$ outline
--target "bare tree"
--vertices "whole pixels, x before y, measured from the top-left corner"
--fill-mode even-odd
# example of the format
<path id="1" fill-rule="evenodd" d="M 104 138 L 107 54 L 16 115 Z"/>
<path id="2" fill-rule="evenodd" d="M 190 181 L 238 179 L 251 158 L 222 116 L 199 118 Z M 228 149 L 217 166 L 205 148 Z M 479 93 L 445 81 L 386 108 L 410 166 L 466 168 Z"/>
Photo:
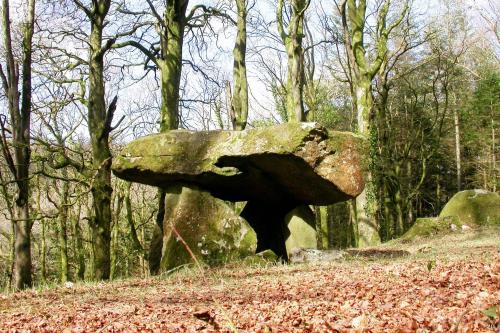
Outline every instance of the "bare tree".
<path id="1" fill-rule="evenodd" d="M 344 44 L 347 56 L 347 75 L 350 81 L 353 107 L 357 116 L 358 132 L 365 136 L 370 142 L 370 158 L 368 162 L 369 169 L 373 169 L 373 158 L 376 148 L 376 127 L 373 122 L 374 116 L 374 105 L 372 87 L 374 79 L 379 72 L 383 64 L 387 61 L 389 36 L 394 29 L 401 23 L 408 13 L 409 4 L 405 1 L 399 14 L 390 24 L 388 16 L 391 6 L 391 0 L 384 0 L 378 8 L 374 39 L 375 49 L 373 58 L 368 57 L 366 41 L 367 15 L 367 0 L 344 0 L 340 2 L 336 2 L 338 11 L 341 17 L 341 23 L 344 39 Z M 359 239 L 359 246 L 373 245 L 381 242 L 378 233 L 378 224 L 376 218 L 377 204 L 372 172 L 368 169 L 367 183 L 364 191 L 356 198 L 356 204 Z"/>
<path id="2" fill-rule="evenodd" d="M 4 92 L 7 97 L 11 128 L 7 129 L 6 116 L 0 116 L 1 134 L 1 146 L 4 158 L 7 162 L 17 187 L 17 191 L 14 208 L 15 230 L 15 285 L 17 289 L 23 289 L 32 285 L 31 240 L 31 223 L 29 207 L 30 191 L 29 182 L 30 174 L 29 169 L 31 156 L 30 143 L 30 134 L 32 103 L 32 41 L 34 33 L 35 15 L 35 0 L 28 0 L 26 21 L 22 25 L 22 73 L 20 77 L 18 61 L 15 57 L 14 53 L 10 13 L 10 4 L 8 0 L 3 0 L 2 5 L 3 12 L 2 19 L 3 33 L 5 52 L 5 68 L 0 65 L 0 76 L 2 81 Z M 19 81 L 22 77 L 21 90 L 19 92 Z M 6 138 L 11 133 L 11 139 Z"/>

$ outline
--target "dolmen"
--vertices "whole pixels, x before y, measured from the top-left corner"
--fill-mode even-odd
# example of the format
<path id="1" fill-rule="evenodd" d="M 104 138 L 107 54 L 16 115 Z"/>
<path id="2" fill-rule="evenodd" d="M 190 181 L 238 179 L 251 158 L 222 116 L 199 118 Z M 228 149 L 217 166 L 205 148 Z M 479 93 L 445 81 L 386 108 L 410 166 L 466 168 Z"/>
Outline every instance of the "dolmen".
<path id="1" fill-rule="evenodd" d="M 112 169 L 117 177 L 130 181 L 164 188 L 166 193 L 164 222 L 157 231 L 157 239 L 153 241 L 161 258 L 160 268 L 164 271 L 191 262 L 193 255 L 199 260 L 210 265 L 242 258 L 267 249 L 284 259 L 296 248 L 316 248 L 315 216 L 309 205 L 327 205 L 354 198 L 361 193 L 364 187 L 363 166 L 365 143 L 361 137 L 347 132 L 330 131 L 315 123 L 288 123 L 274 126 L 238 131 L 200 131 L 174 130 L 141 138 L 129 143 L 114 159 Z"/>

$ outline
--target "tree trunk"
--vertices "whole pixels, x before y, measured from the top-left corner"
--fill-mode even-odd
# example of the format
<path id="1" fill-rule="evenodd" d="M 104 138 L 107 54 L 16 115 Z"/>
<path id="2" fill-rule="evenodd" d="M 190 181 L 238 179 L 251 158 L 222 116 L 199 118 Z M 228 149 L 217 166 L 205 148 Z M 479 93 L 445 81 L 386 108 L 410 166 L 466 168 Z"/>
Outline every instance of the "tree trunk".
<path id="1" fill-rule="evenodd" d="M 316 233 L 317 241 L 317 248 L 321 250 L 325 250 L 329 248 L 329 240 L 328 235 L 329 237 L 328 214 L 328 206 L 314 206 L 315 220 Z"/>
<path id="2" fill-rule="evenodd" d="M 41 218 L 40 222 L 41 226 L 41 259 L 40 257 L 41 263 L 41 280 L 44 285 L 47 281 L 47 277 L 46 256 L 47 252 L 46 237 L 46 226 L 45 219 Z"/>
<path id="3" fill-rule="evenodd" d="M 182 70 L 182 52 L 184 36 L 184 31 L 186 24 L 186 13 L 188 1 L 175 0 L 177 1 L 168 1 L 165 11 L 165 18 L 164 23 L 166 27 L 160 36 L 161 58 L 158 62 L 160 66 L 161 78 L 161 92 L 162 100 L 161 111 L 160 132 L 179 128 L 179 110 L 180 88 L 180 82 Z"/>
<path id="4" fill-rule="evenodd" d="M 494 119 L 495 108 L 493 105 L 493 100 L 490 105 L 491 125 L 491 179 L 493 180 L 491 190 L 492 192 L 496 192 L 497 188 L 497 175 L 498 171 L 496 165 L 496 151 L 495 147 L 496 147 L 495 125 L 495 117 Z"/>
<path id="5" fill-rule="evenodd" d="M 330 247 L 337 249 L 352 247 L 356 245 L 355 238 L 355 232 L 350 213 L 351 208 L 349 202 L 341 202 L 328 206 L 328 217 L 329 223 L 330 243 Z"/>
<path id="6" fill-rule="evenodd" d="M 461 149 L 460 144 L 461 140 L 460 131 L 460 127 L 458 109 L 456 103 L 456 98 L 455 94 L 452 95 L 454 96 L 453 111 L 454 126 L 455 134 L 455 147 L 456 169 L 456 181 L 457 191 L 461 191 L 461 175 L 462 171 L 461 160 Z"/>
<path id="7" fill-rule="evenodd" d="M 374 159 L 376 155 L 376 133 L 370 126 L 374 104 L 371 88 L 371 81 L 366 78 L 359 79 L 355 88 L 355 105 L 357 112 L 358 132 L 363 135 L 368 139 L 369 149 L 369 155 L 365 163 L 366 171 L 365 188 L 361 194 L 356 198 L 356 216 L 358 231 L 358 246 L 362 247 L 380 244 L 379 228 L 376 216 L 377 212 L 377 205 L 375 183 L 373 172 L 374 166 Z"/>
<path id="8" fill-rule="evenodd" d="M 163 30 L 160 36 L 161 58 L 157 60 L 161 74 L 161 92 L 162 100 L 161 109 L 160 132 L 176 129 L 179 127 L 179 118 L 180 83 L 182 71 L 182 52 L 184 36 L 184 30 L 187 22 L 186 13 L 189 0 L 175 0 L 173 1 L 168 1 L 164 16 L 165 17 Z M 149 263 L 151 275 L 158 274 L 161 258 L 161 252 L 163 241 L 163 219 L 166 193 L 161 189 L 159 189 L 158 213 L 156 220 L 157 227 L 156 227 L 150 247 L 149 256 Z"/>
<path id="9" fill-rule="evenodd" d="M 156 275 L 159 273 L 162 254 L 163 242 L 163 223 L 165 212 L 165 206 L 166 192 L 160 188 L 158 191 L 158 211 L 156 217 L 156 221 L 150 246 L 148 259 L 150 272 L 151 275 Z"/>
<path id="10" fill-rule="evenodd" d="M 301 43 L 301 39 L 299 43 L 299 38 L 293 38 L 288 42 L 290 46 L 287 46 L 288 52 L 288 65 L 287 94 L 287 103 L 288 119 L 292 121 L 305 121 L 305 115 L 303 99 L 303 79 L 304 75 L 303 70 L 303 60 Z"/>
<path id="11" fill-rule="evenodd" d="M 110 279 L 115 279 L 117 275 L 118 246 L 119 228 L 119 224 L 121 212 L 123 205 L 124 197 L 121 193 L 117 193 L 115 197 L 116 202 L 115 207 L 114 218 L 114 222 L 112 223 L 111 238 L 111 245 L 110 252 L 111 262 Z"/>
<path id="12" fill-rule="evenodd" d="M 83 203 L 79 202 L 77 211 L 74 217 L 73 224 L 73 237 L 74 255 L 76 256 L 77 264 L 78 268 L 76 276 L 77 276 L 79 280 L 84 280 L 85 276 L 85 248 L 84 248 L 82 231 L 80 225 L 81 205 Z"/>
<path id="13" fill-rule="evenodd" d="M 368 20 L 366 0 L 347 0 L 340 3 L 338 7 L 342 22 L 343 34 L 348 61 L 347 76 L 350 80 L 353 103 L 353 108 L 357 114 L 358 130 L 368 141 L 370 147 L 366 165 L 367 169 L 366 184 L 365 189 L 356 200 L 357 225 L 359 234 L 358 246 L 368 246 L 380 243 L 379 228 L 376 214 L 378 210 L 376 194 L 379 193 L 376 189 L 375 169 L 377 153 L 377 138 L 376 125 L 372 114 L 374 107 L 372 92 L 372 83 L 378 73 L 384 70 L 387 63 L 388 53 L 388 39 L 392 30 L 399 25 L 407 15 L 409 8 L 408 2 L 404 2 L 400 15 L 388 25 L 387 19 L 391 4 L 391 0 L 385 0 L 381 2 L 377 10 L 375 38 L 373 42 L 375 49 L 373 58 L 368 57 L 365 47 L 365 24 Z"/>
<path id="14" fill-rule="evenodd" d="M 15 225 L 15 272 L 14 277 L 16 289 L 24 289 L 32 286 L 31 257 L 31 222 L 30 220 L 28 203 L 27 202 L 23 205 L 16 204 L 15 209 L 16 222 Z"/>
<path id="15" fill-rule="evenodd" d="M 0 75 L 8 105 L 12 137 L 9 143 L 5 138 L 5 123 L 2 119 L 2 150 L 17 187 L 17 191 L 13 211 L 15 252 L 14 275 L 16 289 L 23 289 L 32 285 L 31 260 L 31 223 L 29 207 L 30 194 L 29 181 L 29 170 L 31 155 L 30 145 L 32 141 L 30 137 L 32 97 L 32 41 L 34 30 L 35 0 L 29 0 L 27 4 L 27 17 L 22 27 L 22 75 L 20 75 L 18 65 L 15 59 L 12 44 L 10 12 L 9 0 L 2 0 L 2 8 L 3 44 L 6 67 L 6 73 L 0 65 Z M 19 80 L 20 76 L 22 80 L 21 85 L 23 91 L 19 92 Z M 10 152 L 9 144 L 12 144 L 14 155 Z"/>
<path id="16" fill-rule="evenodd" d="M 304 82 L 305 75 L 304 72 L 304 52 L 302 44 L 304 33 L 304 22 L 305 12 L 311 2 L 307 0 L 290 0 L 292 11 L 290 21 L 288 25 L 288 31 L 285 33 L 283 12 L 285 4 L 283 0 L 279 0 L 277 11 L 277 19 L 278 29 L 288 57 L 287 74 L 287 89 L 286 93 L 287 101 L 286 107 L 288 121 L 292 121 L 297 122 L 306 121 L 303 98 Z"/>
<path id="17" fill-rule="evenodd" d="M 246 128 L 248 113 L 248 86 L 246 64 L 246 54 L 247 42 L 246 21 L 247 15 L 246 0 L 236 0 L 238 16 L 237 25 L 237 33 L 235 45 L 233 51 L 234 62 L 233 69 L 233 77 L 234 91 L 231 100 L 231 119 L 234 130 L 242 130 Z"/>
<path id="18" fill-rule="evenodd" d="M 60 258 L 60 281 L 63 283 L 67 282 L 69 277 L 68 258 L 67 231 L 68 209 L 69 209 L 68 205 L 69 185 L 67 181 L 63 181 L 62 187 L 58 221 L 58 238 Z M 65 168 L 63 171 L 63 177 L 67 178 L 67 171 Z"/>
<path id="19" fill-rule="evenodd" d="M 93 234 L 94 272 L 94 279 L 101 280 L 109 279 L 110 273 L 110 229 L 112 216 L 111 205 L 112 188 L 111 183 L 111 154 L 109 146 L 109 134 L 113 112 L 111 104 L 109 111 L 106 107 L 104 75 L 104 55 L 106 51 L 102 45 L 105 20 L 110 4 L 110 0 L 96 1 L 92 10 L 90 40 L 89 65 L 89 89 L 88 112 L 88 124 L 92 150 L 92 166 L 95 174 L 92 181 L 93 215 L 90 223 Z"/>

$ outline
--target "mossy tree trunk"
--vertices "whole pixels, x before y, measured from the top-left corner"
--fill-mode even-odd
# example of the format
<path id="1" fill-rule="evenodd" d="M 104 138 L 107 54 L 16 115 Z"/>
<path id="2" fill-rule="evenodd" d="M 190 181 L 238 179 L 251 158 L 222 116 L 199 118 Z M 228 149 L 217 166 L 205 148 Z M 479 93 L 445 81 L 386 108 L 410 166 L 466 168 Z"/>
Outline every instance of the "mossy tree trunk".
<path id="1" fill-rule="evenodd" d="M 81 199 L 79 199 L 77 204 L 77 208 L 75 213 L 72 217 L 72 222 L 73 244 L 73 252 L 76 260 L 77 268 L 76 276 L 80 280 L 84 280 L 85 276 L 85 271 L 86 267 L 85 262 L 85 250 L 83 242 L 83 237 L 80 222 L 81 209 L 82 205 Z"/>
<path id="2" fill-rule="evenodd" d="M 58 238 L 60 258 L 60 281 L 63 283 L 68 281 L 69 275 L 68 250 L 68 245 L 67 226 L 69 206 L 69 202 L 68 198 L 69 194 L 69 185 L 68 181 L 63 181 L 62 186 L 60 193 L 59 211 L 58 222 Z M 67 178 L 68 176 L 66 167 L 63 171 L 63 177 Z"/>
<path id="3" fill-rule="evenodd" d="M 179 128 L 180 117 L 179 111 L 180 89 L 180 83 L 182 71 L 182 56 L 184 36 L 185 29 L 188 22 L 194 13 L 195 9 L 188 15 L 186 15 L 189 0 L 168 0 L 163 15 L 160 15 L 151 1 L 147 1 L 151 11 L 156 20 L 157 30 L 159 34 L 160 44 L 160 49 L 158 53 L 154 53 L 149 49 L 134 41 L 129 41 L 113 45 L 113 47 L 118 48 L 132 46 L 138 49 L 147 57 L 147 61 L 153 63 L 160 72 L 161 88 L 160 131 L 163 132 Z M 158 214 L 156 220 L 157 225 L 150 248 L 149 261 L 151 274 L 157 274 L 161 258 L 162 238 L 163 220 L 165 200 L 165 192 L 159 188 Z"/>
<path id="4" fill-rule="evenodd" d="M 164 15 L 164 20 L 160 24 L 161 30 L 160 37 L 161 57 L 156 59 L 161 75 L 161 94 L 162 98 L 161 111 L 161 132 L 178 128 L 179 124 L 179 113 L 180 83 L 182 68 L 182 54 L 184 35 L 184 30 L 187 22 L 186 13 L 189 0 L 168 0 Z"/>
<path id="5" fill-rule="evenodd" d="M 302 45 L 304 34 L 304 25 L 305 13 L 310 4 L 310 0 L 290 0 L 291 14 L 290 20 L 288 23 L 288 31 L 285 31 L 284 10 L 285 4 L 285 0 L 279 0 L 277 8 L 277 19 L 278 31 L 285 47 L 288 58 L 287 71 L 287 75 L 286 96 L 287 100 L 286 107 L 288 121 L 293 121 L 300 122 L 306 120 L 303 100 L 304 82 L 304 51 Z"/>
<path id="6" fill-rule="evenodd" d="M 162 98 L 161 111 L 160 132 L 176 129 L 179 127 L 179 116 L 180 82 L 182 71 L 182 52 L 184 36 L 184 30 L 187 22 L 186 13 L 189 0 L 168 0 L 164 15 L 164 21 L 160 21 L 161 31 L 160 36 L 161 54 L 161 58 L 154 58 L 160 71 L 162 86 L 161 94 Z M 156 245 L 161 248 L 163 241 L 163 219 L 166 194 L 163 189 L 159 189 L 159 202 L 158 215 L 156 220 L 158 228 L 162 231 Z M 151 267 L 155 267 L 159 268 L 161 257 L 161 252 L 155 251 L 157 256 L 150 255 L 149 259 L 155 262 Z M 152 274 L 158 273 L 158 269 L 151 269 Z"/>
<path id="7" fill-rule="evenodd" d="M 132 40 L 113 44 L 112 48 L 120 48 L 131 46 L 139 50 L 145 55 L 147 59 L 146 63 L 153 63 L 160 73 L 161 89 L 160 124 L 160 132 L 179 128 L 179 115 L 180 83 L 182 71 L 182 55 L 185 29 L 187 24 L 194 14 L 194 11 L 202 5 L 196 6 L 189 15 L 186 15 L 189 0 L 167 0 L 163 14 L 159 13 L 151 1 L 147 0 L 148 5 L 152 14 L 156 19 L 155 25 L 159 36 L 159 49 L 156 53 L 138 42 Z"/>
<path id="8" fill-rule="evenodd" d="M 246 24 L 247 26 L 247 0 L 235 0 L 237 8 L 237 12 L 238 16 L 237 21 L 237 32 L 235 44 L 233 51 L 234 64 L 233 67 L 233 80 L 234 90 L 231 94 L 231 108 L 230 112 L 232 125 L 234 130 L 242 130 L 246 127 L 248 115 L 248 85 L 246 63 L 247 37 Z"/>
<path id="9" fill-rule="evenodd" d="M 315 219 L 315 223 L 317 242 L 317 248 L 322 250 L 329 249 L 329 241 L 328 236 L 329 236 L 328 213 L 328 206 L 314 206 Z"/>
<path id="10" fill-rule="evenodd" d="M 23 289 L 32 285 L 31 238 L 31 222 L 29 204 L 30 197 L 29 172 L 31 157 L 31 139 L 30 135 L 32 100 L 32 41 L 34 33 L 35 13 L 35 0 L 28 0 L 26 20 L 21 24 L 22 42 L 22 74 L 19 73 L 19 65 L 15 58 L 12 42 L 10 11 L 10 4 L 8 0 L 2 0 L 2 21 L 4 49 L 6 67 L 0 66 L 0 75 L 7 102 L 11 128 L 11 139 L 7 140 L 7 123 L 3 117 L 0 121 L 1 133 L 1 146 L 3 155 L 11 172 L 17 188 L 16 198 L 12 209 L 14 225 L 15 251 L 14 277 L 16 289 Z M 19 92 L 19 81 L 21 77 L 21 90 Z"/>
<path id="11" fill-rule="evenodd" d="M 87 104 L 88 114 L 88 126 L 92 151 L 92 163 L 93 175 L 91 192 L 93 200 L 93 210 L 90 225 L 93 233 L 94 279 L 99 280 L 109 279 L 110 273 L 110 231 L 112 217 L 111 204 L 112 187 L 111 182 L 111 153 L 109 145 L 109 136 L 112 129 L 111 125 L 116 107 L 117 97 L 107 106 L 105 96 L 104 63 L 104 56 L 114 43 L 115 39 L 108 39 L 103 45 L 103 34 L 106 24 L 105 20 L 111 5 L 111 0 L 93 0 L 90 9 L 77 0 L 73 0 L 78 7 L 85 13 L 91 24 L 89 39 L 89 55 L 88 59 L 89 73 L 89 91 Z"/>
<path id="12" fill-rule="evenodd" d="M 114 216 L 111 231 L 111 241 L 110 254 L 111 260 L 110 279 L 115 279 L 117 276 L 119 245 L 120 219 L 121 212 L 123 207 L 123 204 L 125 197 L 121 190 L 117 190 L 115 193 L 113 202 L 114 210 Z"/>
<path id="13" fill-rule="evenodd" d="M 46 229 L 46 220 L 41 214 L 41 199 L 42 189 L 40 183 L 40 177 L 37 177 L 37 181 L 36 185 L 37 191 L 35 206 L 36 204 L 36 209 L 41 229 L 40 240 L 40 269 L 41 281 L 44 285 L 47 281 L 47 266 L 46 262 L 47 256 L 47 252 Z"/>
<path id="14" fill-rule="evenodd" d="M 384 0 L 379 9 L 376 24 L 375 56 L 373 60 L 368 59 L 365 47 L 365 28 L 367 13 L 367 0 L 344 0 L 338 6 L 342 21 L 344 41 L 348 57 L 348 76 L 350 80 L 353 103 L 353 108 L 357 116 L 358 132 L 368 139 L 370 146 L 370 152 L 367 163 L 368 169 L 365 190 L 356 198 L 356 216 L 358 227 L 358 246 L 365 246 L 374 245 L 380 243 L 379 228 L 376 216 L 377 212 L 376 185 L 373 174 L 377 153 L 377 133 L 374 122 L 375 116 L 372 89 L 373 81 L 387 59 L 388 53 L 388 41 L 390 33 L 402 22 L 408 11 L 408 4 L 405 3 L 399 17 L 388 26 L 387 17 L 391 4 L 391 0 Z"/>

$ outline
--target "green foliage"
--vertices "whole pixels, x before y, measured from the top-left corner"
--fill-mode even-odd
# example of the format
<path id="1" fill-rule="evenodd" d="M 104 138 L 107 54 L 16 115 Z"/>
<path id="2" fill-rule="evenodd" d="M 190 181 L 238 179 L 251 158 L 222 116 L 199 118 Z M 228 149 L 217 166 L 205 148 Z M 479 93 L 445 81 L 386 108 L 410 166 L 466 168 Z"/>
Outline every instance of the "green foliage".
<path id="1" fill-rule="evenodd" d="M 349 126 L 352 109 L 349 99 L 344 95 L 346 92 L 342 90 L 339 98 L 332 87 L 332 83 L 320 80 L 316 80 L 306 85 L 305 99 L 304 99 L 308 113 L 307 114 L 307 120 L 310 121 L 316 122 L 329 129 L 342 130 L 350 130 Z"/>
<path id="2" fill-rule="evenodd" d="M 281 86 L 274 82 L 271 86 L 271 92 L 275 103 L 275 107 L 276 111 L 280 118 L 282 123 L 285 123 L 289 121 L 287 110 L 287 93 L 285 87 Z"/>
<path id="3" fill-rule="evenodd" d="M 500 71 L 496 71 L 488 69 L 483 79 L 479 80 L 472 96 L 469 102 L 463 117 L 464 131 L 464 157 L 467 161 L 466 166 L 466 174 L 467 180 L 472 186 L 494 191 L 499 187 L 498 170 L 495 159 L 497 139 L 495 141 L 493 136 L 499 137 L 497 132 L 500 121 Z"/>
<path id="4" fill-rule="evenodd" d="M 481 313 L 490 318 L 491 319 L 496 319 L 498 316 L 497 312 L 498 314 L 499 307 L 496 305 L 493 306 L 481 311 Z"/>

